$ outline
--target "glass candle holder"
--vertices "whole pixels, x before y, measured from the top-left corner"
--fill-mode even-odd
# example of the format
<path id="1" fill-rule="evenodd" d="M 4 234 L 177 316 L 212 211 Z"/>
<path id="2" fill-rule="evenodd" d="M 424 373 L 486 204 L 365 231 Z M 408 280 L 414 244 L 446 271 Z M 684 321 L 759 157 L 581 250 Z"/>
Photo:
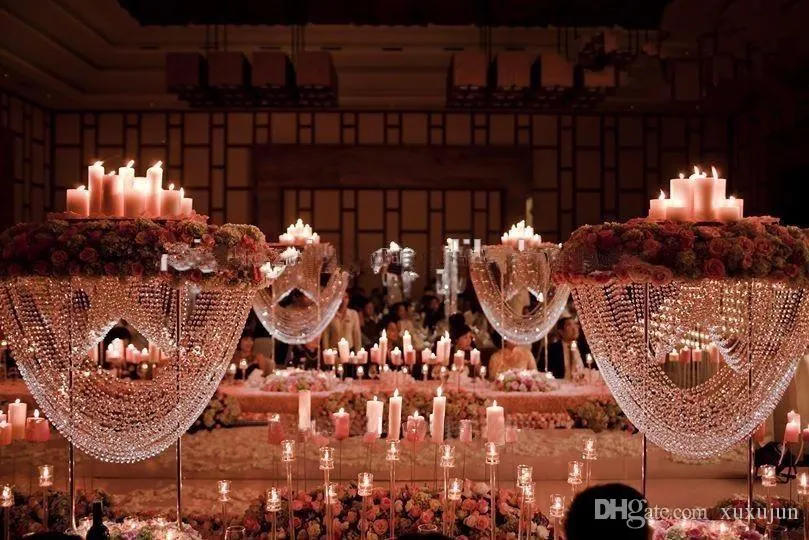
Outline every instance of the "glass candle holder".
<path id="1" fill-rule="evenodd" d="M 362 379 L 364 376 L 364 369 L 362 366 L 358 366 L 356 369 L 357 380 L 358 379 Z"/>
<path id="2" fill-rule="evenodd" d="M 777 481 L 776 470 L 775 466 L 769 465 L 762 465 L 759 469 L 759 473 L 761 478 L 761 482 L 763 487 L 770 488 L 777 486 Z"/>
<path id="3" fill-rule="evenodd" d="M 568 463 L 568 476 L 567 483 L 571 485 L 580 485 L 583 481 L 582 474 L 583 470 L 583 466 L 582 462 L 573 460 Z"/>
<path id="4" fill-rule="evenodd" d="M 289 439 L 281 441 L 281 461 L 286 463 L 291 462 L 295 460 L 295 450 L 296 444 L 295 440 L 290 440 Z"/>
<path id="5" fill-rule="evenodd" d="M 481 379 L 485 379 L 486 378 L 487 370 L 486 366 L 481 366 L 479 370 L 480 377 Z"/>
<path id="6" fill-rule="evenodd" d="M 338 489 L 338 484 L 334 482 L 330 482 L 326 487 L 326 491 L 325 496 L 326 501 L 332 504 L 336 504 L 339 500 Z"/>
<path id="7" fill-rule="evenodd" d="M 492 442 L 486 442 L 485 449 L 486 463 L 490 465 L 494 465 L 498 464 L 500 460 L 499 453 L 496 443 Z"/>
<path id="8" fill-rule="evenodd" d="M 423 364 L 421 370 L 422 375 L 425 379 L 428 375 L 429 373 L 429 367 L 427 364 Z"/>
<path id="9" fill-rule="evenodd" d="M 6 484 L 2 486 L 2 490 L 0 490 L 0 507 L 7 508 L 14 506 L 14 498 L 13 489 L 11 485 Z"/>
<path id="10" fill-rule="evenodd" d="M 524 503 L 528 504 L 532 504 L 535 500 L 536 492 L 536 486 L 534 482 L 528 482 L 520 486 L 519 486 L 522 492 L 523 498 Z"/>
<path id="11" fill-rule="evenodd" d="M 217 489 L 218 497 L 219 501 L 224 503 L 230 501 L 231 482 L 228 480 L 220 480 L 217 484 Z"/>
<path id="12" fill-rule="evenodd" d="M 521 464 L 517 466 L 517 486 L 523 486 L 533 481 L 533 467 L 528 465 Z"/>
<path id="13" fill-rule="evenodd" d="M 798 477 L 798 486 L 797 491 L 798 495 L 805 496 L 809 496 L 809 474 L 805 472 L 801 472 Z"/>
<path id="14" fill-rule="evenodd" d="M 39 487 L 50 487 L 53 485 L 54 473 L 53 465 L 47 464 L 38 467 L 39 476 L 38 483 Z"/>
<path id="15" fill-rule="evenodd" d="M 454 501 L 459 501 L 461 497 L 463 491 L 464 481 L 460 478 L 451 478 L 449 481 L 447 495 L 449 500 Z"/>
<path id="16" fill-rule="evenodd" d="M 582 460 L 597 460 L 597 455 L 595 443 L 595 440 L 591 438 L 586 438 L 584 444 L 582 455 Z"/>
<path id="17" fill-rule="evenodd" d="M 358 494 L 363 497 L 367 497 L 371 495 L 373 490 L 373 483 L 374 475 L 369 472 L 362 472 L 358 474 L 357 487 L 358 485 Z"/>
<path id="18" fill-rule="evenodd" d="M 387 440 L 386 443 L 386 460 L 392 462 L 399 461 L 400 457 L 400 442 L 397 440 Z"/>
<path id="19" fill-rule="evenodd" d="M 455 448 L 452 444 L 444 443 L 439 446 L 440 466 L 443 468 L 450 468 L 455 466 Z"/>
<path id="20" fill-rule="evenodd" d="M 282 496 L 280 490 L 273 486 L 267 492 L 267 501 L 266 508 L 268 512 L 276 513 L 280 511 L 282 507 Z"/>
<path id="21" fill-rule="evenodd" d="M 473 439 L 472 421 L 468 419 L 464 419 L 459 421 L 459 441 L 462 443 L 471 443 Z"/>
<path id="22" fill-rule="evenodd" d="M 335 449 L 332 447 L 324 446 L 319 449 L 320 456 L 319 469 L 322 470 L 334 470 L 334 463 Z"/>
<path id="23" fill-rule="evenodd" d="M 550 494 L 549 516 L 555 519 L 560 519 L 564 516 L 565 506 L 565 496 L 558 494 Z"/>

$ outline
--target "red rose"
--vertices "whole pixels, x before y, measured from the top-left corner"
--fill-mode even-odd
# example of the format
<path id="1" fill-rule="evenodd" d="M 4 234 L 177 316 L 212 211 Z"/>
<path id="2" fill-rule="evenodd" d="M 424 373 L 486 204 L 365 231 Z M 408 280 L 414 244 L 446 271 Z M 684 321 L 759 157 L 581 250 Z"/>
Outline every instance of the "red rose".
<path id="1" fill-rule="evenodd" d="M 8 266 L 7 271 L 10 276 L 17 276 L 22 275 L 23 271 L 23 269 L 19 264 L 13 263 Z"/>
<path id="2" fill-rule="evenodd" d="M 708 277 L 715 278 L 720 278 L 725 277 L 726 274 L 725 267 L 722 261 L 716 258 L 712 258 L 705 261 L 703 267 L 704 274 Z"/>
<path id="3" fill-rule="evenodd" d="M 643 255 L 648 258 L 652 258 L 658 254 L 662 246 L 661 243 L 651 238 L 644 240 L 643 245 Z"/>
<path id="4" fill-rule="evenodd" d="M 590 273 L 590 277 L 598 284 L 605 284 L 610 281 L 611 277 L 612 277 L 610 273 L 601 271 L 597 271 Z"/>
<path id="5" fill-rule="evenodd" d="M 140 263 L 136 262 L 131 264 L 130 268 L 131 272 L 134 276 L 139 276 L 143 275 L 144 271 L 144 266 Z"/>
<path id="6" fill-rule="evenodd" d="M 104 265 L 104 272 L 108 275 L 113 276 L 111 275 L 116 275 L 118 271 L 117 265 L 115 263 L 109 262 Z"/>
<path id="7" fill-rule="evenodd" d="M 100 231 L 95 230 L 97 231 L 92 231 L 86 235 L 91 239 L 97 241 L 101 238 L 103 233 Z"/>
<path id="8" fill-rule="evenodd" d="M 189 271 L 189 279 L 194 282 L 198 282 L 202 280 L 202 272 L 198 269 L 193 269 Z"/>
<path id="9" fill-rule="evenodd" d="M 679 237 L 679 245 L 681 250 L 689 250 L 693 248 L 694 244 L 694 234 L 689 230 L 687 231 L 683 231 Z"/>
<path id="10" fill-rule="evenodd" d="M 610 250 L 620 245 L 620 239 L 614 235 L 613 231 L 609 229 L 603 229 L 598 232 L 598 247 L 603 250 Z"/>
<path id="11" fill-rule="evenodd" d="M 14 245 L 8 244 L 3 250 L 3 258 L 10 258 L 14 256 L 15 250 L 13 246 Z"/>
<path id="12" fill-rule="evenodd" d="M 50 269 L 50 265 L 47 261 L 43 260 L 38 260 L 34 265 L 33 269 L 36 274 L 42 276 L 47 275 Z"/>
<path id="13" fill-rule="evenodd" d="M 78 262 L 74 261 L 70 261 L 68 264 L 68 273 L 71 275 L 77 275 L 81 272 L 81 268 Z"/>
<path id="14" fill-rule="evenodd" d="M 194 237 L 190 234 L 184 232 L 181 236 L 181 240 L 185 243 L 190 244 L 194 241 Z"/>
<path id="15" fill-rule="evenodd" d="M 257 520 L 251 516 L 245 516 L 243 524 L 246 530 L 251 533 L 256 533 L 261 529 Z"/>
<path id="16" fill-rule="evenodd" d="M 89 263 L 96 262 L 98 255 L 95 249 L 90 247 L 85 247 L 79 254 L 79 259 L 84 262 Z"/>
<path id="17" fill-rule="evenodd" d="M 215 244 L 215 239 L 213 235 L 209 234 L 204 234 L 202 238 L 202 242 L 205 246 L 209 247 L 213 247 Z"/>
<path id="18" fill-rule="evenodd" d="M 750 254 L 745 254 L 742 259 L 741 263 L 741 267 L 744 269 L 748 269 L 752 267 L 753 261 L 752 255 Z"/>
<path id="19" fill-rule="evenodd" d="M 57 250 L 52 253 L 50 258 L 52 263 L 57 267 L 62 266 L 67 263 L 68 257 L 66 252 L 62 250 Z"/>
<path id="20" fill-rule="evenodd" d="M 765 238 L 760 237 L 755 239 L 755 248 L 756 252 L 767 257 L 769 257 L 773 255 L 776 249 L 774 244 Z"/>
<path id="21" fill-rule="evenodd" d="M 683 227 L 676 222 L 670 221 L 665 221 L 660 224 L 660 231 L 662 235 L 667 236 L 672 236 L 676 235 L 681 234 Z"/>
<path id="22" fill-rule="evenodd" d="M 585 242 L 587 245 L 594 246 L 597 244 L 598 240 L 598 235 L 595 233 L 591 232 L 585 235 Z"/>
<path id="23" fill-rule="evenodd" d="M 669 283 L 673 278 L 673 274 L 669 268 L 661 266 L 656 266 L 652 268 L 651 278 L 653 283 L 657 285 L 663 285 Z"/>
<path id="24" fill-rule="evenodd" d="M 798 276 L 799 270 L 798 266 L 794 264 L 786 264 L 783 269 L 784 272 L 786 276 L 790 278 L 794 278 Z"/>

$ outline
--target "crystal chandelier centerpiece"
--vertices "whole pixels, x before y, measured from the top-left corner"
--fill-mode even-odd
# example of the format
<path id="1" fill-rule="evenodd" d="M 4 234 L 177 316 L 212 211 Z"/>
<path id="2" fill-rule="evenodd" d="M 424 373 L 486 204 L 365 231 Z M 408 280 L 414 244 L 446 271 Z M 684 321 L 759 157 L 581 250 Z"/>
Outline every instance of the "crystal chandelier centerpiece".
<path id="1" fill-rule="evenodd" d="M 28 388 L 53 425 L 74 445 L 98 459 L 114 462 L 134 462 L 156 455 L 175 442 L 199 416 L 217 387 L 233 353 L 256 290 L 267 283 L 260 269 L 274 253 L 266 247 L 262 233 L 252 226 L 226 225 L 215 228 L 198 219 L 160 223 L 149 220 L 97 220 L 65 221 L 52 219 L 44 223 L 17 225 L 0 235 L 3 256 L 0 262 L 2 305 L 0 320 Z M 166 355 L 153 380 L 122 380 L 101 368 L 96 355 L 90 353 L 113 326 L 123 318 Z"/>
<path id="2" fill-rule="evenodd" d="M 469 270 L 471 280 L 484 313 L 495 329 L 506 339 L 520 345 L 529 345 L 541 339 L 549 332 L 564 310 L 569 296 L 570 288 L 567 284 L 556 285 L 551 279 L 552 265 L 560 250 L 559 245 L 542 242 L 541 237 L 533 232 L 532 228 L 521 221 L 502 236 L 502 244 L 485 246 L 471 254 Z M 524 300 L 529 294 L 536 302 L 527 312 L 523 312 Z"/>
<path id="3" fill-rule="evenodd" d="M 416 253 L 414 249 L 401 246 L 395 242 L 390 242 L 389 247 L 376 250 L 371 255 L 371 268 L 374 274 L 382 274 L 383 280 L 383 285 L 393 289 L 400 287 L 405 298 L 409 298 L 411 293 L 413 283 L 419 276 L 415 270 L 416 258 Z"/>
<path id="4" fill-rule="evenodd" d="M 674 453 L 699 458 L 717 455 L 738 443 L 770 415 L 794 375 L 798 359 L 809 347 L 809 265 L 809 238 L 800 228 L 781 226 L 776 219 L 751 217 L 725 223 L 711 222 L 703 223 L 643 220 L 587 226 L 577 229 L 563 248 L 555 268 L 554 281 L 571 286 L 581 323 L 604 379 L 627 416 L 653 443 Z M 663 367 L 668 354 L 696 329 L 718 350 L 718 365 L 708 378 L 686 386 L 673 382 Z M 704 361 L 704 356 L 694 354 L 694 361 Z"/>
<path id="5" fill-rule="evenodd" d="M 325 329 L 336 314 L 348 285 L 350 275 L 338 267 L 334 247 L 327 243 L 321 243 L 318 234 L 311 231 L 311 227 L 299 221 L 289 227 L 287 232 L 279 237 L 280 246 L 287 246 L 281 257 L 289 261 L 296 260 L 295 264 L 279 274 L 269 288 L 261 289 L 254 299 L 253 308 L 259 320 L 273 337 L 288 344 L 304 344 L 318 337 Z"/>

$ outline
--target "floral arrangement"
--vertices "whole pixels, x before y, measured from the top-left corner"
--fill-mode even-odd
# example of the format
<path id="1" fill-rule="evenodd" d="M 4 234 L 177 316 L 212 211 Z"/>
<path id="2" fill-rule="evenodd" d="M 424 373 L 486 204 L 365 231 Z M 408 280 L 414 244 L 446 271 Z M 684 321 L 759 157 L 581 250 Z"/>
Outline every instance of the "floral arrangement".
<path id="1" fill-rule="evenodd" d="M 276 254 L 266 244 L 263 233 L 255 226 L 227 224 L 220 226 L 208 224 L 202 216 L 186 220 L 158 222 L 147 219 L 121 220 L 93 220 L 71 221 L 51 219 L 43 223 L 27 223 L 15 225 L 0 234 L 0 277 L 31 276 L 65 277 L 70 276 L 110 276 L 115 277 L 181 275 L 195 282 L 216 278 L 226 285 L 249 283 L 261 284 L 265 279 L 260 267 Z M 161 258 L 168 253 L 170 263 L 168 272 L 161 272 Z"/>
<path id="2" fill-rule="evenodd" d="M 533 411 L 528 413 L 512 413 L 508 415 L 509 421 L 516 427 L 520 429 L 527 430 L 558 429 L 570 429 L 575 426 L 575 422 L 567 412 L 543 412 Z"/>
<path id="3" fill-rule="evenodd" d="M 278 370 L 266 377 L 262 390 L 270 392 L 297 392 L 303 390 L 307 390 L 315 392 L 331 391 L 339 382 L 333 373 L 310 370 L 294 369 L 284 369 Z"/>
<path id="4" fill-rule="evenodd" d="M 140 519 L 132 517 L 127 517 L 122 522 L 110 521 L 105 521 L 104 525 L 108 528 L 110 540 L 202 540 L 202 536 L 190 526 L 185 525 L 182 532 L 178 533 L 176 523 L 169 521 L 162 517 L 146 519 Z M 78 534 L 84 539 L 92 523 L 91 518 L 86 518 L 77 524 Z"/>
<path id="5" fill-rule="evenodd" d="M 799 227 L 780 225 L 774 217 L 748 217 L 735 222 L 710 224 L 634 219 L 624 223 L 609 223 L 579 227 L 564 245 L 556 264 L 554 279 L 557 283 L 578 284 L 604 284 L 610 281 L 643 283 L 666 284 L 674 280 L 761 278 L 802 286 L 809 284 L 809 236 Z"/>
<path id="6" fill-rule="evenodd" d="M 619 430 L 636 431 L 619 406 L 614 400 L 595 399 L 583 403 L 574 408 L 568 408 L 568 413 L 572 419 L 574 428 L 587 428 L 591 429 L 595 432 L 600 432 L 606 430 Z"/>
<path id="7" fill-rule="evenodd" d="M 432 525 L 441 531 L 442 511 L 441 493 L 425 489 L 404 487 L 392 498 L 385 489 L 374 489 L 369 499 L 367 512 L 363 513 L 361 500 L 354 485 L 339 487 L 338 500 L 333 506 L 334 526 L 337 537 L 358 540 L 364 537 L 366 531 L 368 540 L 383 540 L 389 536 L 389 511 L 393 504 L 396 533 L 415 533 L 420 525 Z M 482 539 L 490 537 L 491 515 L 487 494 L 487 485 L 467 485 L 457 506 L 454 539 Z M 325 512 L 322 491 L 317 490 L 307 493 L 300 493 L 293 499 L 294 523 L 298 538 L 319 538 L 325 533 L 326 527 L 322 517 Z M 518 503 L 516 494 L 510 491 L 500 490 L 496 527 L 498 537 L 516 536 L 517 529 Z M 249 538 L 264 538 L 272 529 L 271 515 L 265 512 L 266 500 L 264 494 L 246 510 L 243 523 Z M 532 521 L 532 532 L 539 538 L 549 538 L 548 520 L 541 514 L 537 514 Z M 280 537 L 285 534 L 289 518 L 285 504 L 276 517 L 276 526 Z"/>
<path id="8" fill-rule="evenodd" d="M 201 415 L 192 425 L 188 430 L 189 433 L 194 433 L 198 431 L 205 430 L 211 431 L 215 429 L 231 427 L 235 425 L 241 415 L 241 408 L 238 401 L 233 397 L 216 391 Z"/>
<path id="9" fill-rule="evenodd" d="M 501 373 L 494 382 L 494 386 L 496 390 L 507 392 L 550 392 L 559 388 L 559 384 L 556 379 L 548 378 L 544 372 L 540 372 L 536 370 L 514 369 L 510 369 Z"/>
<path id="10" fill-rule="evenodd" d="M 69 501 L 66 493 L 51 491 L 48 500 L 48 524 L 43 524 L 44 514 L 43 503 L 45 499 L 42 492 L 38 491 L 28 495 L 14 491 L 14 505 L 11 509 L 10 532 L 12 538 L 21 538 L 28 534 L 47 531 L 63 531 L 69 529 Z M 82 490 L 77 490 L 75 504 L 77 518 L 83 518 L 91 515 L 93 501 L 100 500 L 103 505 L 105 518 L 112 519 L 113 515 L 111 510 L 112 502 L 109 496 L 102 492 L 87 493 Z"/>
<path id="11" fill-rule="evenodd" d="M 357 392 L 350 390 L 331 394 L 324 405 L 316 413 L 327 425 L 331 423 L 330 413 L 341 408 L 350 413 L 350 436 L 363 436 L 366 431 L 366 402 L 373 399 L 375 395 L 380 401 L 387 402 L 393 393 L 387 390 L 374 393 L 369 391 Z M 447 404 L 445 425 L 449 432 L 449 436 L 456 436 L 460 420 L 469 419 L 473 421 L 473 426 L 478 426 L 485 416 L 486 400 L 471 392 L 451 390 L 445 392 L 447 398 Z M 432 411 L 432 403 L 433 395 L 425 392 L 407 392 L 402 395 L 403 401 L 402 410 L 409 416 L 414 410 L 418 410 L 420 414 L 428 418 Z"/>
<path id="12" fill-rule="evenodd" d="M 756 530 L 749 530 L 746 522 L 740 520 L 734 521 L 709 521 L 687 520 L 675 520 L 661 519 L 650 523 L 653 540 L 764 540 L 764 536 Z"/>
<path id="13" fill-rule="evenodd" d="M 789 531 L 801 530 L 804 517 L 801 504 L 782 497 L 767 497 L 755 496 L 752 502 L 752 516 L 757 529 L 765 531 L 771 517 L 773 524 Z M 708 518 L 715 520 L 728 519 L 728 516 L 735 518 L 747 519 L 748 515 L 747 506 L 747 497 L 737 494 L 729 498 L 721 500 L 708 510 Z M 796 516 L 796 519 L 788 519 L 792 516 Z"/>

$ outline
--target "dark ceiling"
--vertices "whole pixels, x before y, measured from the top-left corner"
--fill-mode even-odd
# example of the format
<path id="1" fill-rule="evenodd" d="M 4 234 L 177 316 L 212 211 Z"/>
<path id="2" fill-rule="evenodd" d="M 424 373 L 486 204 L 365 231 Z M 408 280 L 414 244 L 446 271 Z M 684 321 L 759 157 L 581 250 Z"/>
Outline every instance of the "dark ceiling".
<path id="1" fill-rule="evenodd" d="M 161 26 L 198 24 L 259 25 L 327 24 L 384 25 L 462 25 L 536 27 L 552 26 L 571 27 L 618 26 L 635 29 L 658 29 L 665 6 L 672 0 L 172 0 L 119 0 L 120 5 L 130 13 L 140 24 Z"/>

